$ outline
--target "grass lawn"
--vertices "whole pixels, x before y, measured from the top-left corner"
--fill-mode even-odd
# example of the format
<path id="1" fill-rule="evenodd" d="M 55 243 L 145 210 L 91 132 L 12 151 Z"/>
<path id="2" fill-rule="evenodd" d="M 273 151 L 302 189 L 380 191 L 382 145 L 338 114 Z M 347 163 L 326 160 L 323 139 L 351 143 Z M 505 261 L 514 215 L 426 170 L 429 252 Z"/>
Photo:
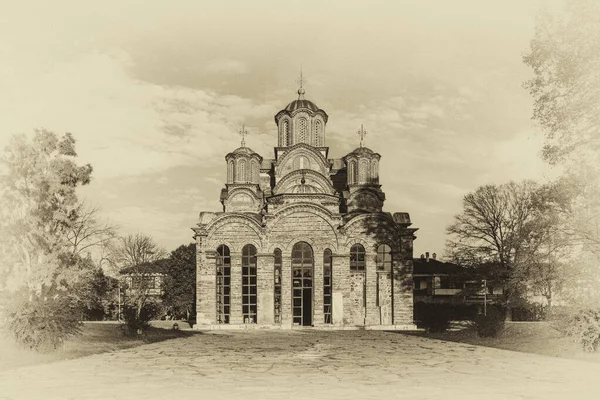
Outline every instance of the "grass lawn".
<path id="1" fill-rule="evenodd" d="M 507 322 L 504 332 L 496 338 L 484 338 L 478 337 L 475 331 L 464 324 L 455 324 L 454 329 L 441 333 L 412 332 L 407 334 L 422 336 L 441 340 L 522 352 L 564 358 L 584 360 L 600 363 L 600 353 L 588 353 L 583 351 L 579 345 L 564 337 L 545 322 Z"/>
<path id="2" fill-rule="evenodd" d="M 82 357 L 95 354 L 114 351 L 133 347 L 148 343 L 158 342 L 175 338 L 185 337 L 200 333 L 182 330 L 163 329 L 163 327 L 151 327 L 141 336 L 129 337 L 122 334 L 119 323 L 115 322 L 85 322 L 83 325 L 82 334 L 75 337 L 64 344 L 63 348 L 51 353 L 39 353 L 17 346 L 11 341 L 4 338 L 0 339 L 0 371 L 26 366 Z M 188 326 L 185 322 L 177 321 L 180 327 L 184 328 Z M 169 321 L 169 329 L 175 321 Z"/>

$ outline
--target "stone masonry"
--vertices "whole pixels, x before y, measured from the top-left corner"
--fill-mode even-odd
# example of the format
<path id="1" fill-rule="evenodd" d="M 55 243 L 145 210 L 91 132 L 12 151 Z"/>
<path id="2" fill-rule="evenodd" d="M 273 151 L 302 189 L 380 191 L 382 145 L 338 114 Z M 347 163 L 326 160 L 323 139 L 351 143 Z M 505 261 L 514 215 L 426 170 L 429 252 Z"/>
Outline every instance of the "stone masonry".
<path id="1" fill-rule="evenodd" d="M 227 182 L 221 193 L 223 212 L 201 212 L 198 224 L 194 229 L 197 253 L 197 329 L 270 327 L 277 328 L 311 327 L 346 329 L 413 329 L 412 266 L 414 233 L 408 213 L 388 213 L 382 211 L 385 195 L 378 180 L 380 155 L 362 145 L 364 130 L 360 130 L 361 146 L 341 159 L 328 159 L 329 148 L 325 146 L 327 113 L 305 98 L 302 86 L 298 91 L 299 96 L 275 116 L 279 139 L 272 159 L 265 159 L 244 145 L 226 155 Z M 280 302 L 282 318 L 276 322 L 275 305 Z M 281 265 L 281 282 L 276 273 L 276 265 Z M 280 294 L 275 291 L 276 284 L 281 286 Z"/>

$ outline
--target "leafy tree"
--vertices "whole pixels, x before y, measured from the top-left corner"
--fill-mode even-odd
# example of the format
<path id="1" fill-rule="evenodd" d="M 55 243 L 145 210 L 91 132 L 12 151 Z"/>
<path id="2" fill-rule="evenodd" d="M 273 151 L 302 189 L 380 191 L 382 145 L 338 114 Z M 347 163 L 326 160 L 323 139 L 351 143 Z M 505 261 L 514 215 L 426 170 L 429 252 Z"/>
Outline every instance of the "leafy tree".
<path id="1" fill-rule="evenodd" d="M 167 261 L 167 265 L 166 274 L 163 281 L 163 293 L 162 297 L 163 303 L 174 317 L 185 317 L 189 320 L 191 315 L 195 314 L 195 291 L 196 253 L 195 244 L 192 243 L 186 246 L 183 245 L 172 251 Z"/>
<path id="2" fill-rule="evenodd" d="M 55 133 L 44 130 L 37 130 L 31 142 L 24 135 L 14 136 L 2 160 L 7 172 L 1 176 L 2 188 L 0 200 L 2 205 L 1 232 L 0 240 L 3 254 L 9 261 L 3 266 L 13 288 L 27 287 L 31 294 L 40 295 L 63 289 L 69 284 L 77 280 L 80 263 L 78 257 L 73 257 L 67 237 L 67 233 L 78 218 L 79 203 L 76 194 L 76 187 L 90 183 L 92 169 L 91 165 L 77 166 L 73 160 L 76 156 L 74 139 L 71 134 L 65 134 L 60 140 Z"/>
<path id="3" fill-rule="evenodd" d="M 36 130 L 31 141 L 24 134 L 13 137 L 1 161 L 5 168 L 0 178 L 0 249 L 4 262 L 0 267 L 4 284 L 3 291 L 12 293 L 8 310 L 8 325 L 17 340 L 34 348 L 55 347 L 67 337 L 78 332 L 77 319 L 72 317 L 72 312 L 77 306 L 77 299 L 69 292 L 91 266 L 73 250 L 67 234 L 79 220 L 80 205 L 76 193 L 77 187 L 90 183 L 92 168 L 89 164 L 80 166 L 75 163 L 75 140 L 69 132 L 60 138 L 55 134 L 46 130 Z"/>
<path id="4" fill-rule="evenodd" d="M 85 275 L 73 288 L 72 292 L 77 298 L 78 303 L 81 307 L 82 319 L 89 320 L 102 320 L 113 315 L 114 310 L 117 306 L 117 298 L 118 280 L 104 274 L 102 268 L 93 267 Z M 88 262 L 93 262 L 88 259 Z"/>
<path id="5" fill-rule="evenodd" d="M 534 77 L 525 83 L 535 101 L 533 117 L 546 132 L 547 142 L 544 153 L 544 158 L 551 163 L 575 162 L 579 163 L 585 160 L 584 154 L 600 154 L 600 59 L 600 3 L 595 0 L 568 0 L 563 14 L 559 16 L 544 12 L 538 19 L 534 37 L 531 41 L 529 52 L 522 59 L 534 72 Z"/>
<path id="6" fill-rule="evenodd" d="M 600 269 L 597 262 L 600 252 L 600 157 L 600 50 L 600 2 L 593 0 L 568 0 L 562 14 L 558 15 L 547 12 L 540 15 L 528 53 L 523 58 L 524 63 L 532 68 L 533 77 L 524 84 L 534 99 L 533 119 L 540 125 L 546 136 L 546 143 L 543 154 L 544 159 L 551 164 L 560 165 L 565 174 L 559 180 L 565 187 L 569 187 L 573 194 L 570 208 L 566 214 L 565 229 L 569 230 L 569 235 L 579 246 L 579 262 L 575 265 L 586 265 L 583 271 L 572 271 L 574 282 L 581 288 L 585 287 L 585 296 L 579 300 L 587 302 L 600 290 Z"/>

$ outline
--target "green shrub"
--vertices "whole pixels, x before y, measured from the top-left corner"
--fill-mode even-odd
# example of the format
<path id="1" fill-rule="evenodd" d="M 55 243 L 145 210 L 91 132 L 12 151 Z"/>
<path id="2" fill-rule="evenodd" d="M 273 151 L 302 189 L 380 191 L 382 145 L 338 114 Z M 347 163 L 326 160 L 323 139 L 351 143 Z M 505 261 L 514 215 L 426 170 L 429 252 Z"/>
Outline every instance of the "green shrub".
<path id="1" fill-rule="evenodd" d="M 583 309 L 564 316 L 563 317 L 559 324 L 561 331 L 573 340 L 581 345 L 583 350 L 589 352 L 596 352 L 600 350 L 600 309 Z"/>
<path id="2" fill-rule="evenodd" d="M 149 326 L 149 321 L 160 315 L 162 308 L 159 304 L 153 303 L 152 302 L 144 305 L 140 311 L 139 316 L 137 313 L 137 307 L 129 305 L 124 308 L 123 312 L 124 326 L 124 330 L 127 335 L 133 335 L 145 331 Z"/>
<path id="3" fill-rule="evenodd" d="M 44 352 L 56 350 L 71 336 L 81 333 L 81 323 L 78 318 L 80 314 L 76 305 L 76 301 L 68 296 L 64 295 L 57 295 L 50 297 L 31 295 L 22 292 L 15 295 L 8 304 L 6 312 L 7 322 L 7 330 L 17 343 L 34 350 Z"/>
<path id="4" fill-rule="evenodd" d="M 450 326 L 452 313 L 452 309 L 450 305 L 440 304 L 431 304 L 417 303 L 415 306 L 415 321 L 418 327 L 424 328 L 428 332 L 445 332 Z"/>
<path id="5" fill-rule="evenodd" d="M 512 321 L 541 321 L 547 318 L 546 308 L 542 305 L 538 304 L 527 304 L 522 306 L 512 308 Z"/>
<path id="6" fill-rule="evenodd" d="M 486 315 L 480 314 L 476 315 L 473 321 L 478 336 L 483 337 L 496 337 L 504 330 L 505 322 L 505 314 L 504 310 L 498 307 L 488 307 Z"/>

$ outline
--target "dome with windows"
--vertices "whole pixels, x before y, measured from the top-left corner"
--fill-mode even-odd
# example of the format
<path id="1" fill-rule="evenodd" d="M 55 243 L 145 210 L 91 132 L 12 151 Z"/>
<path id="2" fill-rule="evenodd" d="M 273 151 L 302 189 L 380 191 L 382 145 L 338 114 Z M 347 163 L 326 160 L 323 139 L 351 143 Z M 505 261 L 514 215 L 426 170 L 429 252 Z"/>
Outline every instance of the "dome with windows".
<path id="1" fill-rule="evenodd" d="M 275 115 L 275 121 L 278 127 L 278 147 L 288 147 L 300 143 L 305 143 L 317 147 L 321 147 L 325 146 L 325 128 L 328 118 L 328 114 L 311 101 L 304 98 L 305 89 L 301 88 L 298 91 L 298 98 L 287 105 L 285 108 Z"/>

